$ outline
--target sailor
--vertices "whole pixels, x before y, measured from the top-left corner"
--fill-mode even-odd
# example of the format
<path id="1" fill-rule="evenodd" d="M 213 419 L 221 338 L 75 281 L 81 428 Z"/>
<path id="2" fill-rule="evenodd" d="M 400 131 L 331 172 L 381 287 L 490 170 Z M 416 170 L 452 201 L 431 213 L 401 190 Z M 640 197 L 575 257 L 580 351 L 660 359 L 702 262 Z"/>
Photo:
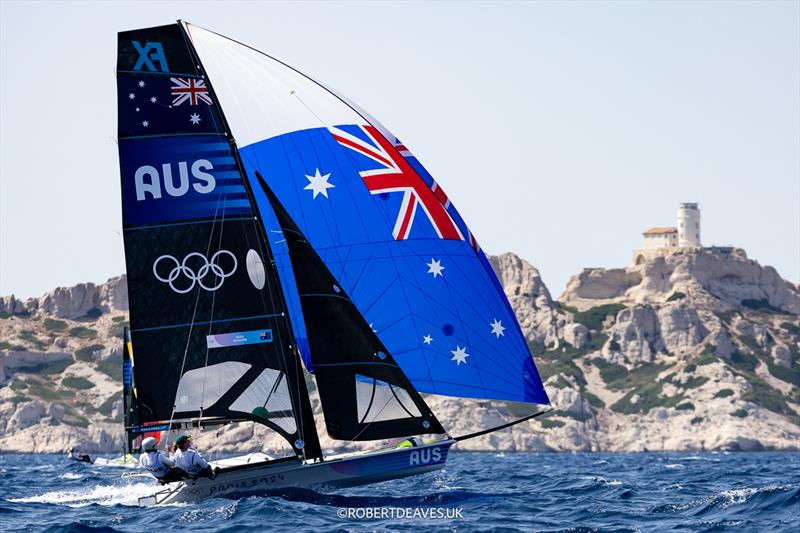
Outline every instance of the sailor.
<path id="1" fill-rule="evenodd" d="M 421 446 L 425 443 L 421 438 L 417 437 L 410 437 L 397 444 L 396 448 L 400 448 L 413 447 Z"/>
<path id="2" fill-rule="evenodd" d="M 174 459 L 157 450 L 157 441 L 153 437 L 148 437 L 142 441 L 142 447 L 144 451 L 139 458 L 139 465 L 147 470 L 162 484 L 178 481 L 187 477 L 187 473 L 180 468 L 176 467 Z"/>
<path id="3" fill-rule="evenodd" d="M 67 451 L 67 458 L 81 462 L 92 463 L 92 461 L 89 455 L 80 451 L 75 449 L 74 447 L 70 447 Z"/>
<path id="4" fill-rule="evenodd" d="M 194 449 L 190 447 L 191 435 L 179 435 L 174 442 L 177 449 L 172 456 L 176 465 L 194 479 L 201 477 L 207 477 L 213 480 L 216 476 L 214 471 L 205 459 Z"/>

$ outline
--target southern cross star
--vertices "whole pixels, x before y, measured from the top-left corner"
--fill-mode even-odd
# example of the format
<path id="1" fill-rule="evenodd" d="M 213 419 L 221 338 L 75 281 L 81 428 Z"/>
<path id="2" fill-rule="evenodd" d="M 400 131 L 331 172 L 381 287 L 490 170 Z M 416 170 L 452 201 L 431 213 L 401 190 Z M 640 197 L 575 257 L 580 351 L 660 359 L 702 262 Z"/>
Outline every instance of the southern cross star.
<path id="1" fill-rule="evenodd" d="M 426 264 L 429 268 L 427 273 L 431 273 L 435 279 L 438 275 L 444 277 L 442 271 L 446 268 L 441 265 L 441 260 L 435 260 L 431 257 L 431 262 Z"/>
<path id="2" fill-rule="evenodd" d="M 466 351 L 466 346 L 464 347 L 457 346 L 456 350 L 450 351 L 453 355 L 451 360 L 456 361 L 458 367 L 461 363 L 467 364 L 466 358 L 470 356 Z"/>
<path id="3" fill-rule="evenodd" d="M 314 177 L 308 175 L 304 176 L 311 182 L 303 190 L 310 190 L 314 193 L 312 199 L 315 199 L 320 194 L 327 198 L 329 198 L 327 189 L 332 188 L 336 186 L 328 182 L 328 180 L 331 174 L 322 175 L 317 167 Z"/>
<path id="4" fill-rule="evenodd" d="M 496 335 L 496 338 L 499 338 L 500 335 L 504 336 L 504 330 L 507 329 L 503 326 L 501 321 L 496 319 L 490 325 L 492 329 L 491 333 Z"/>

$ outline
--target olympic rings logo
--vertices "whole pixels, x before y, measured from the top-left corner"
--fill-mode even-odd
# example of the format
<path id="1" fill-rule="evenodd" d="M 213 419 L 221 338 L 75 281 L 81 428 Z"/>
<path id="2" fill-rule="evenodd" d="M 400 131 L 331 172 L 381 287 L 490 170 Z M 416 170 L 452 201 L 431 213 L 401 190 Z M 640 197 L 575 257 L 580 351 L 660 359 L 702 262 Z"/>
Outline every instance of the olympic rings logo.
<path id="1" fill-rule="evenodd" d="M 209 292 L 215 291 L 222 287 L 224 280 L 232 275 L 238 267 L 238 262 L 234 254 L 227 250 L 219 250 L 209 259 L 199 252 L 191 252 L 180 262 L 174 257 L 170 255 L 163 255 L 157 258 L 153 264 L 152 270 L 156 279 L 169 285 L 172 290 L 180 295 L 190 292 L 197 285 Z M 163 260 L 174 264 L 166 277 L 162 276 L 159 272 L 159 266 Z M 232 267 L 228 272 L 223 267 L 219 259 L 225 255 L 229 256 L 233 262 Z M 181 277 L 185 277 L 190 283 L 188 287 L 182 288 L 173 283 Z M 196 272 L 189 264 L 193 257 L 199 260 L 191 262 L 196 263 L 201 260 L 202 264 L 193 266 L 199 267 Z M 210 273 L 214 275 L 213 280 L 206 280 Z"/>

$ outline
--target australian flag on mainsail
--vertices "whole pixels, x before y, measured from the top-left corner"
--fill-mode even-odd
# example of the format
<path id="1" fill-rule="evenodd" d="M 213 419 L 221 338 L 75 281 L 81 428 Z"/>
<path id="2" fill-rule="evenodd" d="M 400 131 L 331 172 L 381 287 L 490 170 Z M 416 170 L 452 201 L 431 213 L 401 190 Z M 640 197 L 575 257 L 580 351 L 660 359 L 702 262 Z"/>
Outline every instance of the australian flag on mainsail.
<path id="1" fill-rule="evenodd" d="M 406 147 L 369 124 L 343 124 L 283 134 L 239 149 L 251 180 L 257 169 L 269 182 L 270 186 L 419 391 L 457 396 L 549 403 L 518 323 L 487 260 L 470 231 L 442 189 Z M 265 223 L 286 287 L 294 287 L 292 272 L 276 222 L 269 219 L 270 207 L 257 186 L 253 187 Z M 301 352 L 305 350 L 297 293 L 286 296 L 293 311 Z"/>
<path id="2" fill-rule="evenodd" d="M 148 73 L 139 73 L 119 76 L 118 85 L 118 101 L 120 137 L 149 136 L 168 134 L 206 134 L 220 130 L 220 121 L 203 78 L 196 75 L 160 75 Z"/>

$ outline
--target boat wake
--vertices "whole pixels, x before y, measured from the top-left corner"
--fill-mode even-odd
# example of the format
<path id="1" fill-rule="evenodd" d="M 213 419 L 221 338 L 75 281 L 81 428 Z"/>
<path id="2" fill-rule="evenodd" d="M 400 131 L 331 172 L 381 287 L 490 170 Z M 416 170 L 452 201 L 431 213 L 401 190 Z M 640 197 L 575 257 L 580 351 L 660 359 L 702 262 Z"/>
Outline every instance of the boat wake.
<path id="1" fill-rule="evenodd" d="M 150 496 L 161 488 L 153 483 L 152 479 L 145 481 L 136 481 L 120 478 L 118 482 L 111 484 L 102 484 L 92 487 L 68 490 L 58 490 L 27 497 L 9 499 L 8 501 L 18 503 L 39 503 L 77 507 L 87 506 L 92 504 L 105 506 L 122 505 L 137 506 L 139 497 Z"/>

